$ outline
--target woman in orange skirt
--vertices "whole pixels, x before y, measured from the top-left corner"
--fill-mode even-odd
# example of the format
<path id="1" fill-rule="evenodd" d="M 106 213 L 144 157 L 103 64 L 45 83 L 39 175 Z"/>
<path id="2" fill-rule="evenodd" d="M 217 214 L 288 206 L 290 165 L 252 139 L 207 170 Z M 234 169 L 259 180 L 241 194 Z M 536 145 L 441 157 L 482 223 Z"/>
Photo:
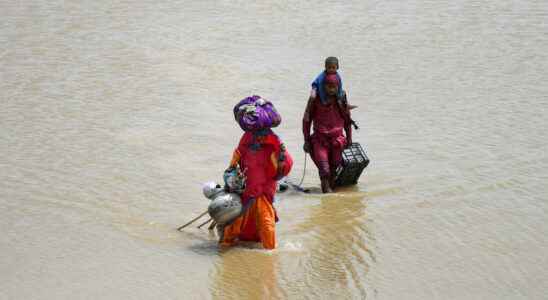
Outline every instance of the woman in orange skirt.
<path id="1" fill-rule="evenodd" d="M 276 248 L 275 231 L 275 223 L 279 220 L 272 204 L 277 186 L 277 181 L 288 174 L 292 166 L 292 159 L 277 135 L 270 129 L 262 129 L 253 131 L 246 131 L 242 137 L 238 146 L 234 152 L 229 168 L 240 167 L 246 178 L 246 186 L 241 198 L 243 207 L 241 215 L 229 224 L 224 227 L 220 241 L 221 246 L 232 246 L 239 240 L 261 242 L 265 249 L 272 249 Z"/>

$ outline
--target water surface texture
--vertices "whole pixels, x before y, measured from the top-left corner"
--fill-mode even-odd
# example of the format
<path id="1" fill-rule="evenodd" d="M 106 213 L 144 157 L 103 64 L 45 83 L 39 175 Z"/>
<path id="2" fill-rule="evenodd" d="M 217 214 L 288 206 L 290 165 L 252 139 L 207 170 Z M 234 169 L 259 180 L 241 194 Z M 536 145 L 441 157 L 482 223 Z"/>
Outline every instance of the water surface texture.
<path id="1" fill-rule="evenodd" d="M 545 299 L 548 288 L 548 132 L 548 5 L 547 1 L 259 1 L 36 1 L 0 1 L 0 299 Z M 337 55 L 350 102 L 359 106 L 352 114 L 361 127 L 354 139 L 366 146 L 372 162 L 357 185 L 330 195 L 289 193 L 280 196 L 277 207 L 281 220 L 277 226 L 278 250 L 268 252 L 248 246 L 220 252 L 214 234 L 194 226 L 179 233 L 174 229 L 205 210 L 208 201 L 201 195 L 201 182 L 220 179 L 241 133 L 230 112 L 235 102 L 254 93 L 273 101 L 284 119 L 277 131 L 296 160 L 291 178 L 298 182 L 303 171 L 301 121 L 311 81 L 322 70 L 325 56 Z M 309 160 L 304 185 L 318 190 L 317 172 Z"/>

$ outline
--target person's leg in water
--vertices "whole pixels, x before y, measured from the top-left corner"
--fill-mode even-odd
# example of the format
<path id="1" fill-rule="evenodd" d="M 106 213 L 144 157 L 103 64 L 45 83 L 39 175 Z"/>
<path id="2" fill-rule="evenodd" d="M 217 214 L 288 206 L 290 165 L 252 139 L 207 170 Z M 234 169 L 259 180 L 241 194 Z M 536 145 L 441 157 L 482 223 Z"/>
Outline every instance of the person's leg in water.
<path id="1" fill-rule="evenodd" d="M 342 152 L 345 145 L 345 141 L 343 140 L 344 141 L 340 141 L 336 144 L 332 145 L 329 152 L 329 165 L 330 171 L 329 184 L 332 190 L 334 190 L 336 186 L 335 182 L 337 173 L 336 172 L 338 168 L 342 163 Z"/>
<path id="2" fill-rule="evenodd" d="M 257 198 L 255 205 L 256 211 L 256 218 L 257 230 L 262 244 L 264 249 L 268 249 L 270 250 L 276 248 L 275 231 L 275 213 L 274 209 L 272 205 L 265 196 L 261 196 Z"/>
<path id="3" fill-rule="evenodd" d="M 329 160 L 329 149 L 320 141 L 313 141 L 312 146 L 313 144 L 313 159 L 318 169 L 319 175 L 321 182 L 322 193 L 328 193 L 332 192 L 329 182 L 331 175 L 330 165 Z"/>
<path id="4" fill-rule="evenodd" d="M 236 244 L 238 240 L 259 242 L 260 241 L 265 249 L 274 249 L 276 245 L 275 240 L 275 212 L 272 204 L 268 201 L 266 196 L 263 195 L 254 200 L 253 202 L 244 214 L 235 219 L 232 223 L 224 227 L 222 236 L 220 240 L 221 246 L 232 246 Z"/>
<path id="5" fill-rule="evenodd" d="M 256 213 L 255 208 L 256 204 L 254 199 L 250 199 L 247 201 L 252 201 L 242 214 L 229 224 L 224 226 L 222 235 L 220 236 L 220 240 L 219 242 L 221 246 L 232 246 L 236 244 L 239 240 L 248 241 L 259 241 L 259 237 L 256 233 L 256 226 L 255 217 Z"/>
<path id="6" fill-rule="evenodd" d="M 242 215 L 238 217 L 231 223 L 223 227 L 223 232 L 220 238 L 219 244 L 224 247 L 232 246 L 236 244 L 239 236 L 242 230 L 245 226 L 249 217 L 248 214 L 249 210 Z"/>

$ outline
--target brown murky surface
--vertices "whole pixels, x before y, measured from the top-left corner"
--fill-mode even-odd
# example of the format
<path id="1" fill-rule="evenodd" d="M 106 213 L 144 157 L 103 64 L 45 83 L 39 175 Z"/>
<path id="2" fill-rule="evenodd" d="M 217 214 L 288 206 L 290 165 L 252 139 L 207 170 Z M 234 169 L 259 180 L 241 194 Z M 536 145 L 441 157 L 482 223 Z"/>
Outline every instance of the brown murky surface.
<path id="1" fill-rule="evenodd" d="M 548 262 L 547 128 L 548 86 L 548 3 L 542 1 L 433 1 L 397 2 L 347 1 L 343 3 L 276 1 L 251 4 L 246 1 L 97 1 L 84 3 L 49 1 L 0 2 L 0 270 L 0 299 L 500 299 L 545 299 Z M 230 112 L 237 99 L 257 93 L 273 101 L 284 119 L 277 131 L 297 161 L 291 176 L 297 182 L 304 170 L 300 124 L 310 82 L 321 69 L 324 56 L 339 55 L 344 83 L 351 102 L 360 106 L 353 113 L 362 128 L 354 138 L 366 146 L 372 162 L 358 185 L 330 195 L 285 193 L 276 202 L 281 221 L 277 227 L 278 249 L 269 253 L 251 245 L 219 252 L 214 235 L 194 227 L 178 233 L 175 228 L 205 210 L 208 201 L 201 195 L 201 182 L 220 179 L 241 133 Z M 316 173 L 309 160 L 305 186 L 318 188 Z"/>

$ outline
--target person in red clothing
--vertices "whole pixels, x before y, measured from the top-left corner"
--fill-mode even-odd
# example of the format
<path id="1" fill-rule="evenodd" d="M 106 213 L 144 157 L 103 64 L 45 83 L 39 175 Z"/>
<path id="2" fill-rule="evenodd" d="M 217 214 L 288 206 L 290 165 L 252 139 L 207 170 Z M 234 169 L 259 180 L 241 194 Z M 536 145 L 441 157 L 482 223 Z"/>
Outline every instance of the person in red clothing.
<path id="1" fill-rule="evenodd" d="M 277 186 L 277 181 L 288 174 L 292 166 L 292 159 L 279 138 L 271 129 L 261 129 L 261 130 L 245 132 L 233 154 L 229 169 L 239 165 L 246 178 L 245 188 L 241 197 L 243 209 L 243 213 L 230 224 L 225 227 L 219 243 L 223 246 L 231 246 L 239 240 L 261 242 L 264 249 L 274 249 L 276 245 L 275 236 L 275 223 L 278 219 L 274 208 L 272 204 Z"/>
<path id="2" fill-rule="evenodd" d="M 321 180 L 321 184 L 322 192 L 327 193 L 332 192 L 335 186 L 336 168 L 342 164 L 342 151 L 352 143 L 352 128 L 353 122 L 350 116 L 350 110 L 352 107 L 347 103 L 346 94 L 339 92 L 340 85 L 340 81 L 336 74 L 327 74 L 323 83 L 327 97 L 323 102 L 319 95 L 309 99 L 303 118 L 304 151 L 310 154 L 319 171 L 319 176 Z M 313 133 L 310 132 L 313 125 Z"/>

